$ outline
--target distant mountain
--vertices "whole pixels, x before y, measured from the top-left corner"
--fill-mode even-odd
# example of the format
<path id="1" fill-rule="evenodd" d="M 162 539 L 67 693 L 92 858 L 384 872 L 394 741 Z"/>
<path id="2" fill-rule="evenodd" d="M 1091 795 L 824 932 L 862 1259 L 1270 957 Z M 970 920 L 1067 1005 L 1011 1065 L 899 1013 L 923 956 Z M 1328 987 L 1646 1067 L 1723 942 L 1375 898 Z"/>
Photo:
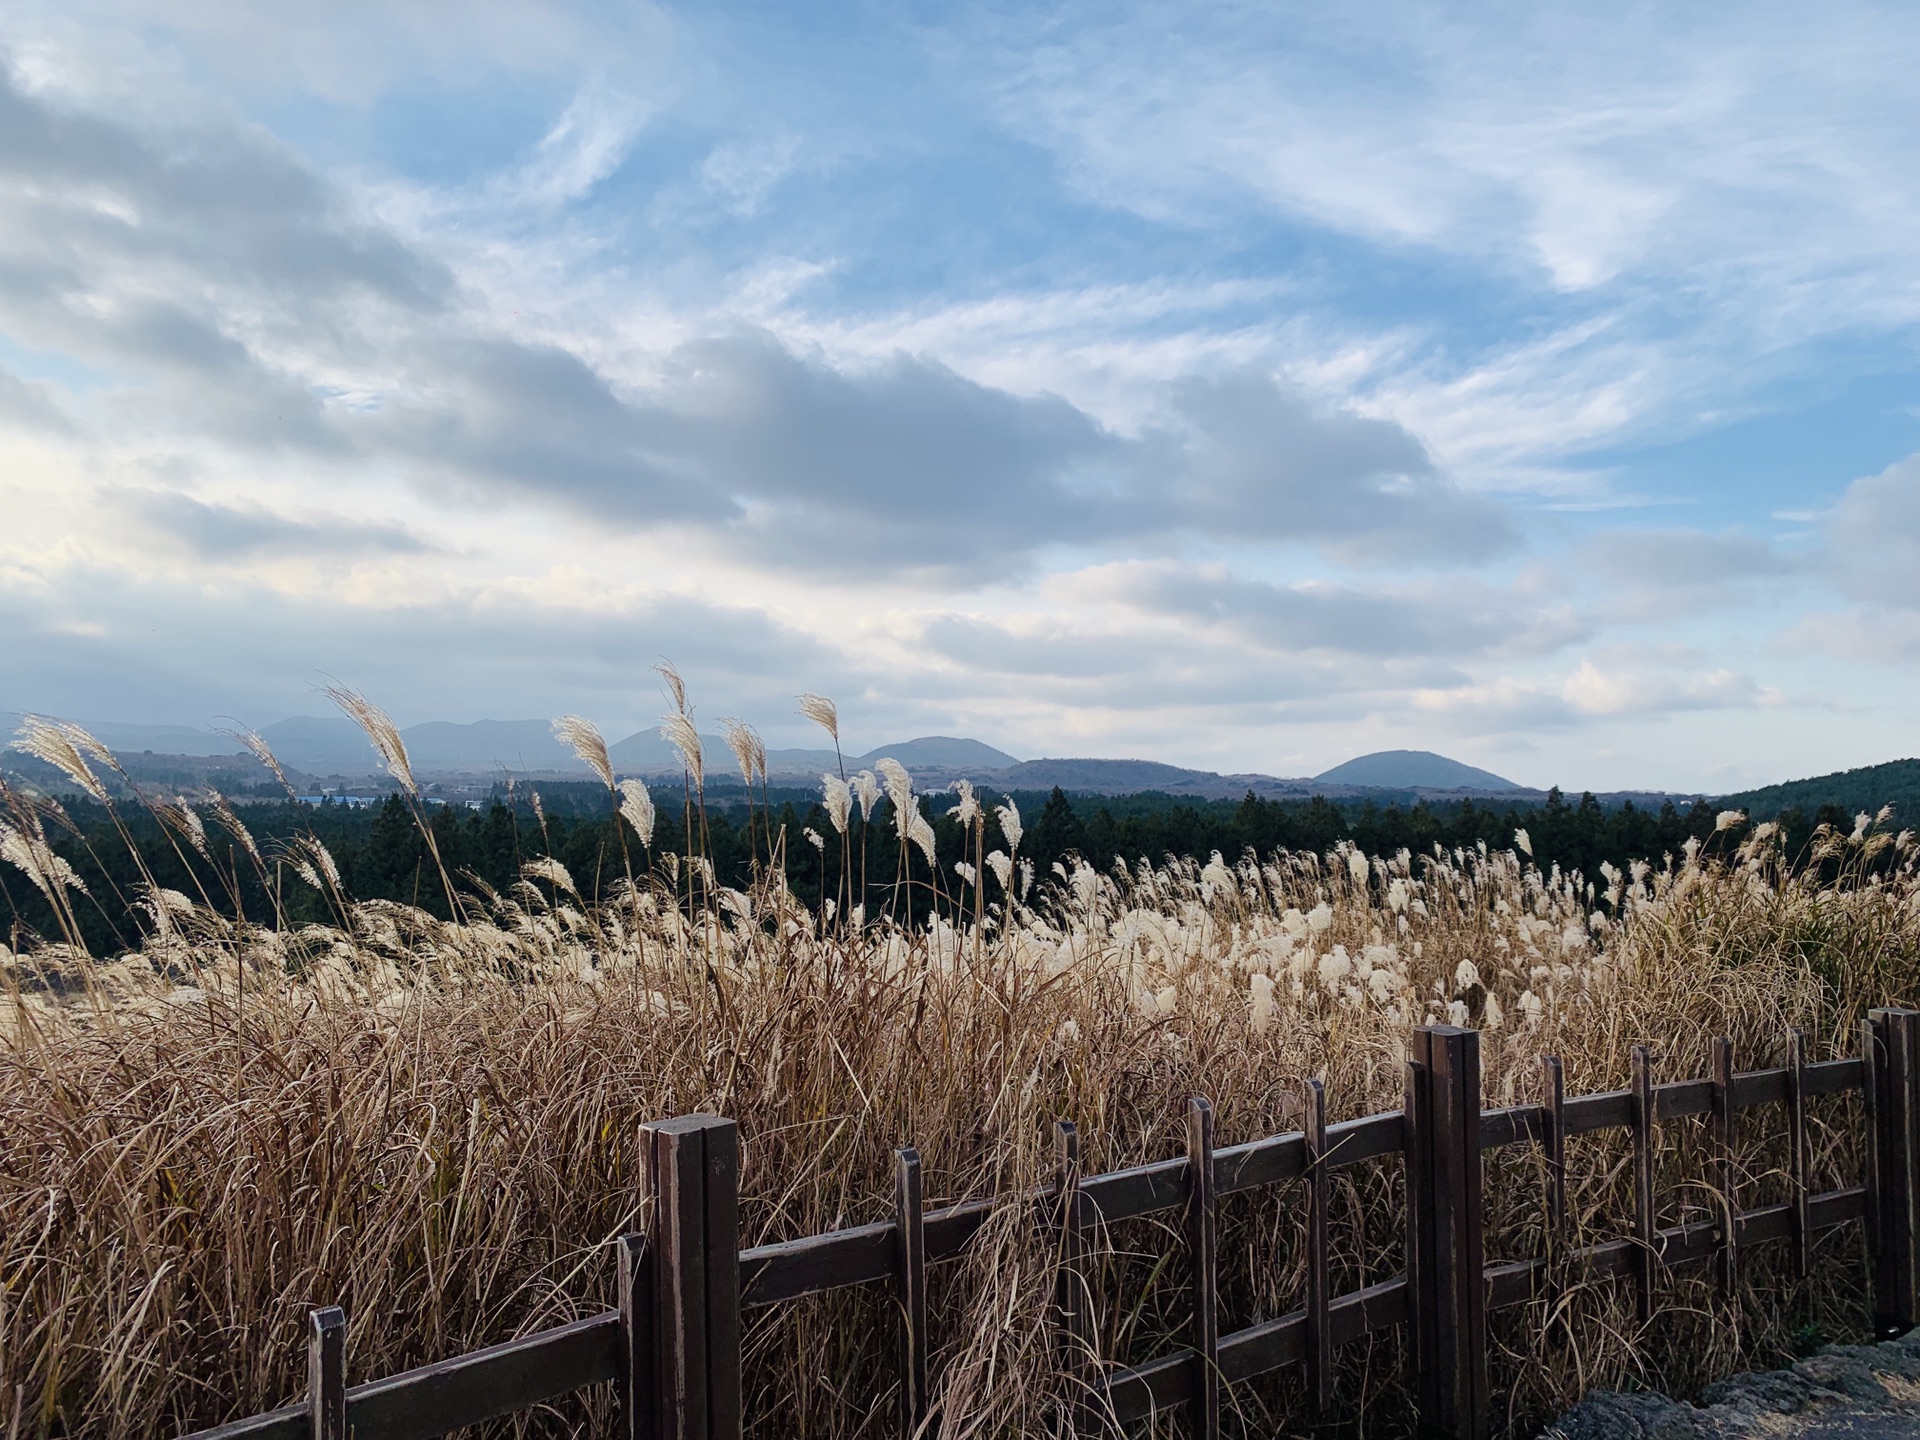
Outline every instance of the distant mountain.
<path id="1" fill-rule="evenodd" d="M 232 738 L 210 729 L 172 725 L 121 724 L 108 722 L 83 727 L 115 753 L 136 754 L 145 752 L 190 757 L 223 757 L 244 753 L 244 747 Z M 16 719 L 5 727 L 10 734 L 17 723 Z"/>
<path id="2" fill-rule="evenodd" d="M 1314 777 L 1320 783 L 1374 788 L 1497 791 L 1515 791 L 1527 788 L 1486 771 L 1428 751 L 1388 750 L 1357 757 Z"/>
<path id="3" fill-rule="evenodd" d="M 554 738 L 547 719 L 514 721 L 483 720 L 464 724 L 434 720 L 400 730 L 415 775 L 481 774 L 506 770 L 516 773 L 585 772 L 572 750 Z M 381 761 L 361 727 L 345 717 L 299 716 L 263 727 L 260 733 L 282 764 L 315 775 L 357 776 L 384 773 Z"/>
<path id="4" fill-rule="evenodd" d="M 1224 776 L 1151 761 L 1084 758 L 1044 759 L 1014 764 L 992 776 L 994 785 L 1008 789 L 1048 789 L 1056 786 L 1066 791 L 1107 794 L 1123 794 L 1157 790 L 1173 794 L 1227 793 L 1240 794 Z"/>
<path id="5" fill-rule="evenodd" d="M 1018 763 L 1015 758 L 977 741 L 952 737 L 923 737 L 844 757 L 848 772 L 871 767 L 878 759 L 889 755 L 911 771 L 934 770 L 997 770 Z M 683 766 L 681 755 L 654 729 L 638 732 L 610 746 L 610 754 L 617 770 L 642 775 L 679 775 Z M 825 748 L 769 749 L 766 762 L 770 777 L 812 780 L 840 764 L 835 751 Z M 737 765 L 723 738 L 701 735 L 704 762 L 710 776 L 737 776 Z"/>
<path id="6" fill-rule="evenodd" d="M 922 768 L 999 770 L 1021 764 L 1015 757 L 976 740 L 942 736 L 931 736 L 879 747 L 847 762 L 850 767 L 868 768 L 884 756 L 889 756 L 910 770 Z"/>
<path id="7" fill-rule="evenodd" d="M 1920 760 L 1906 759 L 1720 796 L 1719 807 L 1743 809 L 1756 822 L 1775 818 L 1783 811 L 1797 808 L 1810 818 L 1824 805 L 1835 804 L 1850 815 L 1860 812 L 1876 813 L 1883 804 L 1893 803 L 1897 819 L 1904 825 L 1920 815 Z"/>
<path id="8" fill-rule="evenodd" d="M 427 722 L 404 729 L 401 733 L 414 768 L 421 773 L 506 770 L 518 773 L 545 771 L 582 771 L 584 767 L 571 749 L 553 735 L 550 722 L 541 718 L 515 721 L 483 720 L 469 723 Z"/>
<path id="9" fill-rule="evenodd" d="M 683 770 L 683 761 L 679 751 L 662 736 L 656 726 L 635 733 L 609 745 L 609 755 L 617 772 L 632 775 L 680 775 Z M 723 764 L 731 771 L 732 759 L 723 739 L 713 735 L 700 735 L 704 766 L 712 774 Z"/>
<path id="10" fill-rule="evenodd" d="M 282 765 L 317 775 L 366 775 L 381 770 L 379 759 L 359 725 L 342 717 L 295 716 L 260 728 L 259 732 Z"/>
<path id="11" fill-rule="evenodd" d="M 770 749 L 767 758 L 769 774 L 776 776 L 804 776 L 812 780 L 828 770 L 833 770 L 838 762 L 836 752 L 829 748 L 803 748 Z M 852 757 L 848 757 L 849 774 L 856 763 Z"/>

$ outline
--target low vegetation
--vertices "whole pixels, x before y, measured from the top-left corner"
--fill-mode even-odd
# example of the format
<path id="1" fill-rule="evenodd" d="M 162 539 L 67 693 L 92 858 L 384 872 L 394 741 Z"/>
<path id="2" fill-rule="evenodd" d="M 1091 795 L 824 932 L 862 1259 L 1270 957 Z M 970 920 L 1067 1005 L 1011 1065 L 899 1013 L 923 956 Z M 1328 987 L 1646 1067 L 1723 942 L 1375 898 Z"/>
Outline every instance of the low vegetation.
<path id="1" fill-rule="evenodd" d="M 1324 1077 L 1335 1119 L 1398 1106 L 1410 1027 L 1448 1018 L 1483 1029 L 1488 1104 L 1536 1096 L 1540 1055 L 1561 1055 L 1573 1093 L 1623 1085 L 1631 1043 L 1653 1042 L 1663 1075 L 1704 1075 L 1712 1036 L 1732 1035 L 1742 1067 L 1780 1061 L 1788 1027 L 1806 1028 L 1819 1055 L 1850 1054 L 1866 1007 L 1920 999 L 1920 853 L 1872 816 L 1815 834 L 1818 865 L 1789 865 L 1780 832 L 1728 815 L 1715 844 L 1589 876 L 1531 862 L 1529 840 L 1370 855 L 1356 847 L 1034 867 L 1016 806 L 994 815 L 964 786 L 952 799 L 965 859 L 941 859 L 905 772 L 826 781 L 821 812 L 843 859 L 759 805 L 746 818 L 749 873 L 727 885 L 703 852 L 703 756 L 688 752 L 688 805 L 661 815 L 643 787 L 616 779 L 590 726 L 562 722 L 621 813 L 620 852 L 592 899 L 560 860 L 531 856 L 510 884 L 489 884 L 438 861 L 397 736 L 373 708 L 350 696 L 420 825 L 438 907 L 351 897 L 326 846 L 311 836 L 263 845 L 222 802 L 148 798 L 145 812 L 185 857 L 231 852 L 270 897 L 284 868 L 325 899 L 321 916 L 236 915 L 217 885 L 193 894 L 136 874 L 127 887 L 145 922 L 122 948 L 86 946 L 78 876 L 48 841 L 59 807 L 10 790 L 0 845 L 54 919 L 0 955 L 0 1401 L 13 1434 L 128 1436 L 210 1423 L 298 1397 L 307 1307 L 346 1306 L 350 1375 L 362 1380 L 598 1311 L 612 1303 L 611 1239 L 637 1223 L 635 1125 L 701 1109 L 740 1121 L 745 1241 L 794 1237 L 887 1215 L 894 1146 L 921 1148 L 930 1200 L 1013 1192 L 1043 1175 L 1052 1119 L 1075 1119 L 1094 1169 L 1178 1154 L 1187 1096 L 1211 1097 L 1222 1145 L 1296 1127 L 1301 1079 Z M 1857 1226 L 1830 1232 L 1811 1282 L 1796 1282 L 1783 1256 L 1753 1255 L 1737 1306 L 1680 1277 L 1650 1332 L 1610 1281 L 1575 1287 L 1556 1307 L 1502 1312 L 1495 1327 L 1503 1427 L 1521 1431 L 1589 1387 L 1635 1380 L 1678 1392 L 1814 1337 L 1863 1328 Z M 933 1287 L 940 1434 L 1035 1434 L 1058 1397 L 1049 1362 L 1047 1247 L 1011 1207 Z M 754 1314 L 746 1339 L 754 1434 L 883 1435 L 894 1425 L 887 1297 L 853 1293 Z M 1099 1347 L 1107 1359 L 1135 1362 L 1181 1342 L 1185 1313 L 1177 1233 L 1142 1220 L 1106 1234 Z M 1302 1280 L 1297 1196 L 1236 1197 L 1222 1211 L 1223 1330 L 1297 1307 Z M 1394 1164 L 1343 1170 L 1335 1229 L 1337 1291 L 1399 1269 Z M 1493 1257 L 1537 1252 L 1542 1218 L 1538 1164 L 1514 1150 L 1488 1166 Z M 1623 1138 L 1595 1136 L 1571 1154 L 1574 1222 L 1588 1235 L 1624 1233 Z M 1663 1134 L 1663 1222 L 1709 1213 L 1699 1135 L 1685 1122 Z M 98 776 L 112 758 L 71 727 L 30 723 L 25 742 L 119 814 Z M 1816 1108 L 1817 1187 L 1858 1176 L 1857 1115 L 1837 1099 Z M 1398 1341 L 1343 1352 L 1342 1394 L 1395 1405 Z M 1287 1378 L 1235 1388 L 1228 1423 L 1254 1434 L 1301 1410 Z M 1743 1154 L 1753 1204 L 1784 1187 L 1780 1144 L 1755 1121 Z M 519 1423 L 544 1434 L 611 1420 L 601 1395 Z M 901 861 L 885 885 L 855 863 L 874 831 Z M 788 885 L 791 856 L 812 853 L 820 870 L 813 900 Z M 756 740 L 741 726 L 731 740 L 751 786 Z"/>

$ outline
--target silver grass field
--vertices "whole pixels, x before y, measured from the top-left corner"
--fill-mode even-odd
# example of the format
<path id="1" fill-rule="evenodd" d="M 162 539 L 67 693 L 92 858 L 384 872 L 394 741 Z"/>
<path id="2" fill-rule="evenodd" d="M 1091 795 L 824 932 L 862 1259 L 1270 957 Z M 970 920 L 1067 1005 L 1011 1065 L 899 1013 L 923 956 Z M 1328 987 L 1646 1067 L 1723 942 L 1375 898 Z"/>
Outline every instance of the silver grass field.
<path id="1" fill-rule="evenodd" d="M 344 1305 L 353 1383 L 599 1312 L 613 1303 L 612 1239 L 640 1222 L 635 1125 L 696 1110 L 733 1116 L 743 1136 L 743 1243 L 756 1244 L 888 1217 L 894 1147 L 911 1143 L 924 1155 L 929 1203 L 1018 1192 L 1047 1174 L 1054 1118 L 1078 1123 L 1090 1172 L 1179 1154 L 1188 1096 L 1214 1102 L 1220 1145 L 1297 1128 L 1302 1078 L 1323 1077 L 1334 1120 L 1399 1106 L 1411 1027 L 1447 1018 L 1482 1029 L 1487 1105 L 1539 1098 L 1540 1056 L 1562 1056 L 1570 1094 L 1624 1086 L 1631 1044 L 1652 1043 L 1660 1078 L 1706 1075 L 1712 1037 L 1731 1035 L 1741 1069 L 1781 1062 L 1789 1026 L 1807 1029 L 1815 1058 L 1851 1054 L 1867 1007 L 1920 1001 L 1920 850 L 1873 815 L 1815 838 L 1827 869 L 1790 866 L 1777 832 L 1730 814 L 1712 845 L 1590 877 L 1537 869 L 1520 835 L 1511 851 L 1089 858 L 1037 876 L 1019 853 L 1017 811 L 1000 817 L 1010 848 L 984 854 L 983 801 L 961 789 L 972 900 L 927 867 L 933 837 L 904 769 L 824 779 L 823 808 L 836 829 L 890 822 L 933 917 L 918 924 L 844 874 L 815 911 L 785 889 L 783 861 L 813 841 L 761 823 L 754 880 L 724 888 L 701 858 L 703 757 L 678 676 L 666 671 L 675 706 L 663 729 L 687 761 L 687 813 L 658 813 L 644 784 L 616 777 L 597 731 L 576 716 L 556 722 L 623 816 L 624 874 L 592 904 L 558 861 L 538 860 L 503 894 L 440 873 L 454 919 L 348 895 L 317 839 L 261 846 L 219 797 L 113 796 L 114 757 L 76 727 L 30 720 L 18 742 L 103 803 L 147 805 L 179 843 L 207 853 L 209 828 L 229 833 L 242 863 L 297 874 L 329 898 L 330 924 L 241 923 L 218 900 L 147 885 L 138 948 L 89 955 L 74 926 L 0 955 L 0 1434 L 122 1437 L 210 1424 L 299 1398 L 308 1308 Z M 1858 1225 L 1829 1232 L 1805 1285 L 1783 1255 L 1747 1257 L 1740 1300 L 1720 1301 L 1705 1276 L 1663 1280 L 1663 1314 L 1643 1333 L 1625 1288 L 1601 1281 L 1493 1318 L 1499 1425 L 1522 1434 L 1593 1386 L 1652 1385 L 1679 1393 L 1818 1337 L 1857 1338 L 1865 1327 Z M 965 1259 L 934 1272 L 935 1434 L 958 1437 L 1041 1433 L 1061 1397 L 1051 1362 L 1049 1245 L 1009 1203 Z M 745 1342 L 750 1432 L 766 1436 L 885 1435 L 895 1426 L 889 1300 L 857 1292 L 751 1313 Z M 1134 1221 L 1099 1235 L 1102 1356 L 1133 1364 L 1182 1342 L 1184 1277 L 1177 1224 Z M 1222 1205 L 1222 1330 L 1297 1308 L 1302 1282 L 1301 1205 L 1287 1191 Z M 1342 1170 L 1333 1225 L 1336 1294 L 1398 1271 L 1397 1164 Z M 0 854 L 70 918 L 80 883 L 50 846 L 62 814 L 46 796 L 0 794 Z M 1544 1200 L 1538 1157 L 1518 1149 L 1488 1157 L 1489 1260 L 1539 1252 Z M 1573 1221 L 1586 1239 L 1627 1233 L 1626 1140 L 1595 1135 L 1570 1150 Z M 1341 1396 L 1383 1434 L 1405 1416 L 1397 1339 L 1342 1352 Z M 1675 1123 L 1661 1133 L 1662 1223 L 1711 1214 L 1704 1133 Z M 1859 1113 L 1838 1099 L 1814 1106 L 1816 1189 L 1858 1183 Z M 1231 1390 L 1229 1430 L 1304 1429 L 1297 1379 Z M 1752 1205 L 1785 1193 L 1785 1145 L 1756 1118 L 1744 1123 L 1742 1191 Z M 613 1400 L 594 1394 L 496 1427 L 502 1435 L 610 1431 Z M 424 816 L 401 738 L 377 707 L 341 691 L 410 803 Z M 751 788 L 766 753 L 750 727 L 728 721 L 728 744 Z M 656 829 L 669 825 L 691 859 L 655 855 Z M 808 695 L 803 711 L 838 736 L 831 702 Z"/>

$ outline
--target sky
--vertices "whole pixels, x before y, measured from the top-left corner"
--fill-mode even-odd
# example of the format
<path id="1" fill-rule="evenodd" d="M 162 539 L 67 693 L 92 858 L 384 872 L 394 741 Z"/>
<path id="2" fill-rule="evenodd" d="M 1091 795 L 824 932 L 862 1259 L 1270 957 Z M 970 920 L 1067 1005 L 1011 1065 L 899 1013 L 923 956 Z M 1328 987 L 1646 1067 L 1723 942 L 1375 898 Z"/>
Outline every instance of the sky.
<path id="1" fill-rule="evenodd" d="M 817 743 L 793 696 L 832 695 L 852 749 L 926 733 L 972 735 L 1021 756 L 1109 755 L 1298 776 L 1378 748 L 1435 749 L 1527 784 L 1719 792 L 1913 754 L 1920 651 L 1920 115 L 1911 95 L 1920 11 L 1906 5 L 875 5 L 532 6 L 505 0 L 261 3 L 256 0 L 13 0 L 0 11 L 0 709 L 118 722 L 258 724 L 327 708 L 320 686 L 357 686 L 404 723 L 585 713 L 615 736 L 658 722 L 661 658 L 679 666 L 703 723 L 738 714 L 776 745 Z"/>

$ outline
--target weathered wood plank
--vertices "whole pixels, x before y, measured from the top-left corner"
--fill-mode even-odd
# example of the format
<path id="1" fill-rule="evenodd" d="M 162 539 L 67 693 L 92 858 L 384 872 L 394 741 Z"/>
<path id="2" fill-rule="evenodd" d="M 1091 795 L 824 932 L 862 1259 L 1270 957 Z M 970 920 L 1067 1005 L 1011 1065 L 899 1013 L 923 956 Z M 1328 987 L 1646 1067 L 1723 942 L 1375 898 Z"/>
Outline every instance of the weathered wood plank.
<path id="1" fill-rule="evenodd" d="M 347 1440 L 347 1393 L 344 1349 L 346 1328 L 345 1312 L 337 1306 L 328 1306 L 310 1312 L 309 1323 L 307 1407 L 311 1440 Z"/>
<path id="2" fill-rule="evenodd" d="M 1330 1323 L 1329 1209 L 1331 1194 L 1331 1174 L 1327 1164 L 1328 1144 L 1324 1082 L 1312 1077 L 1304 1082 L 1303 1093 L 1307 1163 L 1306 1191 L 1308 1204 L 1306 1297 L 1308 1406 L 1316 1419 L 1325 1419 L 1333 1404 L 1334 1352 Z"/>
<path id="3" fill-rule="evenodd" d="M 1565 1120 L 1568 1135 L 1577 1135 L 1612 1128 L 1630 1128 L 1633 1123 L 1633 1094 L 1630 1090 L 1598 1093 L 1567 1099 L 1565 1107 Z"/>
<path id="4" fill-rule="evenodd" d="M 900 1432 L 904 1440 L 913 1440 L 927 1414 L 929 1375 L 923 1183 L 921 1157 L 914 1147 L 903 1147 L 896 1152 L 895 1195 L 897 1354 L 900 1388 Z"/>
<path id="5" fill-rule="evenodd" d="M 1732 1107 L 1737 1110 L 1747 1109 L 1775 1103 L 1791 1103 L 1790 1069 L 1783 1067 L 1734 1074 L 1730 1095 Z"/>
<path id="6" fill-rule="evenodd" d="M 1537 1105 L 1523 1105 L 1484 1111 L 1480 1119 L 1482 1152 L 1535 1141 L 1543 1135 L 1544 1119 L 1541 1107 Z"/>
<path id="7" fill-rule="evenodd" d="M 741 1365 L 740 1238 L 738 1209 L 739 1142 L 736 1122 L 718 1117 L 703 1117 L 704 1195 L 705 1210 L 702 1240 L 707 1298 L 708 1434 L 712 1440 L 740 1440 L 744 1430 L 744 1389 Z"/>
<path id="8" fill-rule="evenodd" d="M 1332 1124 L 1326 1130 L 1330 1167 L 1336 1169 L 1397 1152 L 1403 1147 L 1403 1118 L 1400 1112 L 1384 1112 L 1370 1116 Z"/>
<path id="9" fill-rule="evenodd" d="M 1868 1014 L 1876 1049 L 1874 1110 L 1871 1131 L 1878 1205 L 1874 1262 L 1874 1312 L 1876 1333 L 1883 1338 L 1905 1333 L 1920 1319 L 1920 1162 L 1920 1011 L 1879 1007 Z"/>
<path id="10" fill-rule="evenodd" d="M 1130 1423 L 1186 1403 L 1191 1398 L 1192 1352 L 1184 1348 L 1138 1367 L 1112 1372 L 1096 1386 L 1097 1408 L 1109 1407 L 1120 1423 Z M 1304 1311 L 1296 1311 L 1221 1337 L 1217 1345 L 1221 1380 L 1229 1385 L 1306 1361 L 1308 1320 Z M 1336 1345 L 1342 1345 L 1406 1322 L 1406 1286 L 1401 1276 L 1331 1300 L 1330 1309 L 1331 1334 Z"/>
<path id="11" fill-rule="evenodd" d="M 1216 1149 L 1214 1158 L 1217 1192 L 1222 1195 L 1251 1191 L 1295 1180 L 1304 1173 L 1305 1161 L 1304 1137 L 1300 1131 L 1288 1133 L 1244 1144 Z"/>
<path id="12" fill-rule="evenodd" d="M 1085 1430 L 1086 1378 L 1094 1362 L 1092 1298 L 1085 1266 L 1085 1219 L 1079 1190 L 1081 1159 L 1077 1126 L 1063 1119 L 1055 1122 L 1055 1186 L 1058 1207 L 1054 1218 L 1058 1239 L 1056 1290 L 1054 1302 L 1056 1334 L 1055 1359 L 1064 1386 L 1062 1423 L 1070 1437 Z"/>
<path id="13" fill-rule="evenodd" d="M 878 1282 L 891 1277 L 897 1240 L 895 1223 L 885 1221 L 747 1249 L 740 1256 L 743 1307 L 760 1307 L 847 1286 Z"/>
<path id="14" fill-rule="evenodd" d="M 1810 1274 L 1813 1234 L 1808 1212 L 1810 1185 L 1810 1155 L 1806 1101 L 1806 1066 L 1807 1034 L 1802 1028 L 1789 1029 L 1787 1079 L 1789 1116 L 1790 1180 L 1793 1196 L 1793 1242 L 1796 1273 L 1804 1281 Z"/>
<path id="15" fill-rule="evenodd" d="M 627 1363 L 621 1312 L 615 1310 L 359 1386 L 347 1393 L 347 1422 L 355 1440 L 426 1440 L 561 1397 L 596 1384 L 620 1379 Z"/>
<path id="16" fill-rule="evenodd" d="M 308 1440 L 311 1425 L 308 1407 L 304 1401 L 277 1410 L 239 1419 L 183 1436 L 181 1440 Z"/>
<path id="17" fill-rule="evenodd" d="M 645 1234 L 623 1235 L 615 1247 L 618 1318 L 620 1326 L 618 1380 L 623 1428 L 629 1440 L 656 1440 L 659 1402 L 654 1390 L 655 1321 L 654 1280 Z"/>
<path id="18" fill-rule="evenodd" d="M 1530 1301 L 1547 1271 L 1546 1262 L 1537 1259 L 1503 1263 L 1488 1267 L 1484 1277 L 1486 1297 L 1485 1303 L 1488 1310 L 1505 1308 Z"/>
<path id="19" fill-rule="evenodd" d="M 1857 1057 L 1807 1064 L 1805 1074 L 1807 1096 L 1814 1096 L 1863 1090 L 1865 1082 L 1864 1061 Z"/>
<path id="20" fill-rule="evenodd" d="M 1808 1222 L 1811 1229 L 1816 1232 L 1853 1220 L 1866 1218 L 1869 1213 L 1869 1196 L 1863 1185 L 1810 1197 L 1808 1204 Z"/>
<path id="21" fill-rule="evenodd" d="M 1637 1315 L 1643 1327 L 1652 1319 L 1654 1282 L 1658 1256 L 1653 1188 L 1654 1124 L 1656 1117 L 1651 1076 L 1651 1051 L 1646 1044 L 1631 1047 L 1631 1124 L 1635 1238 L 1639 1246 L 1636 1268 Z"/>
<path id="22" fill-rule="evenodd" d="M 1716 1283 L 1722 1299 L 1731 1299 L 1737 1292 L 1739 1265 L 1739 1227 L 1740 1211 L 1737 1192 L 1735 1111 L 1733 1105 L 1734 1059 L 1731 1037 L 1715 1037 L 1712 1048 L 1711 1116 L 1713 1133 L 1715 1190 L 1720 1209 L 1720 1235 L 1716 1258 Z"/>
<path id="23" fill-rule="evenodd" d="M 1421 1026 L 1414 1031 L 1419 1166 L 1410 1175 L 1418 1216 L 1417 1314 L 1415 1386 L 1422 1432 L 1467 1440 L 1482 1440 L 1490 1431 L 1490 1402 L 1486 1347 L 1479 1034 L 1459 1026 Z"/>
<path id="24" fill-rule="evenodd" d="M 1087 1205 L 1106 1223 L 1178 1208 L 1184 1205 L 1187 1193 L 1186 1161 L 1184 1157 L 1085 1178 L 1080 1189 Z"/>
<path id="25" fill-rule="evenodd" d="M 1713 1102 L 1713 1082 L 1710 1078 L 1666 1082 L 1652 1087 L 1654 1121 L 1663 1121 L 1710 1113 Z"/>
<path id="26" fill-rule="evenodd" d="M 1559 1056 L 1549 1055 L 1541 1059 L 1545 1102 L 1543 1106 L 1542 1141 L 1546 1171 L 1547 1240 L 1549 1257 L 1557 1261 L 1565 1243 L 1567 1207 L 1566 1196 L 1566 1141 L 1564 1068 Z"/>
<path id="27" fill-rule="evenodd" d="M 1189 1100 L 1187 1172 L 1188 1184 L 1187 1227 L 1191 1280 L 1191 1369 L 1190 1394 L 1196 1403 L 1191 1428 L 1196 1440 L 1217 1440 L 1220 1429 L 1220 1390 L 1217 1273 L 1217 1239 L 1213 1144 L 1213 1109 L 1205 1098 L 1195 1096 Z"/>

